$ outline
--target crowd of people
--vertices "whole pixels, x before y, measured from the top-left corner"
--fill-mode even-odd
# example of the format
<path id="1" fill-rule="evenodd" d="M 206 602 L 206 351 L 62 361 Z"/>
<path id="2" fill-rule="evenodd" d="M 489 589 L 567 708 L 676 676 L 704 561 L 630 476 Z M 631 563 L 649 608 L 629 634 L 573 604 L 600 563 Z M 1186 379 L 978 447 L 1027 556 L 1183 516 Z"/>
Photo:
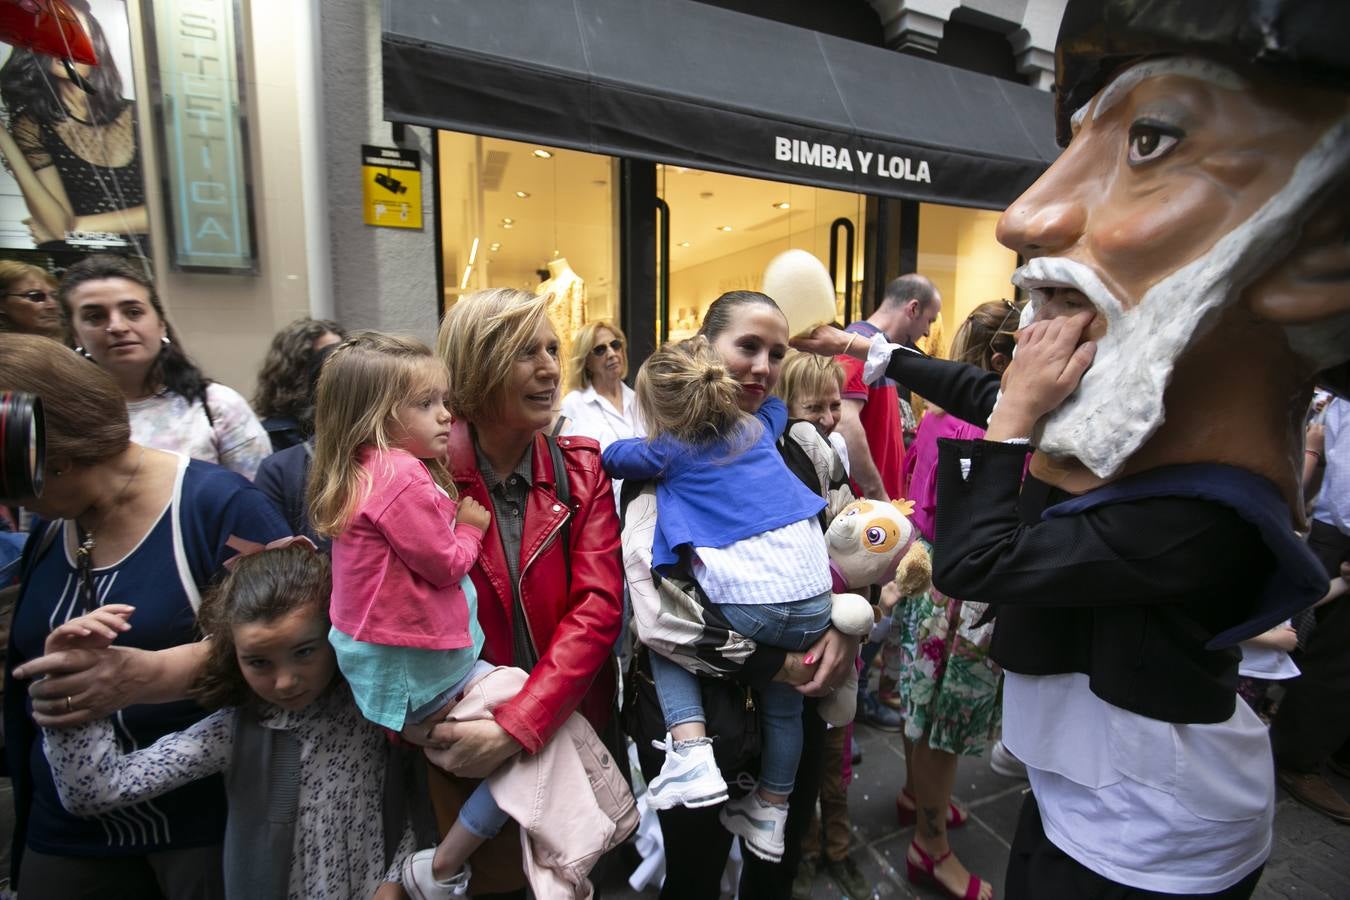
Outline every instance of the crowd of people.
<path id="1" fill-rule="evenodd" d="M 892 774 L 908 878 L 955 899 L 992 900 L 997 873 L 969 871 L 947 837 L 970 817 L 952 795 L 959 757 L 990 755 L 992 767 L 1029 781 L 1002 882 L 1005 898 L 1251 897 L 1272 850 L 1275 786 L 1335 821 L 1350 824 L 1350 805 L 1323 772 L 1350 773 L 1350 296 L 1345 263 L 1350 104 L 1340 87 L 1299 80 L 1307 53 L 1325 70 L 1326 50 L 1224 18 L 1212 44 L 1125 10 L 1106 32 L 1097 4 L 1071 4 L 1061 29 L 1056 120 L 1065 152 L 1000 218 L 999 239 L 1019 254 L 1018 301 L 990 299 L 959 315 L 947 359 L 917 349 L 944 309 L 938 287 L 917 272 L 894 279 L 866 321 L 793 330 L 772 296 L 741 289 L 710 299 L 695 337 L 660 347 L 629 376 L 627 337 L 609 320 L 556 334 L 548 296 L 506 287 L 461 295 L 443 318 L 435 344 L 305 318 L 275 336 L 251 403 L 194 364 L 145 271 L 119 258 L 92 256 L 62 273 L 0 263 L 0 393 L 37 396 L 45 412 L 44 452 L 6 463 L 42 463 L 42 487 L 0 499 L 9 629 L 3 698 L 5 763 L 16 802 L 11 884 L 23 898 L 587 897 L 591 874 L 642 828 L 664 856 L 663 899 L 719 897 L 736 839 L 741 899 L 808 897 L 821 870 L 852 897 L 871 893 L 850 853 L 849 781 L 855 718 L 898 735 L 907 765 Z M 880 555 L 861 584 L 844 555 Z"/>

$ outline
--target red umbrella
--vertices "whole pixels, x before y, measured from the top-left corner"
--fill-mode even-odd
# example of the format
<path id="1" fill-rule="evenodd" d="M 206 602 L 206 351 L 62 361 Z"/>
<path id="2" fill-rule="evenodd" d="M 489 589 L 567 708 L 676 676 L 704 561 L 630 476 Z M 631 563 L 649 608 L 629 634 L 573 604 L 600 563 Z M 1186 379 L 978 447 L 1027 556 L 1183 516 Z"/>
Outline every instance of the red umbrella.
<path id="1" fill-rule="evenodd" d="M 98 65 L 92 42 L 76 14 L 65 0 L 0 0 L 0 42 L 28 49 L 70 62 Z"/>

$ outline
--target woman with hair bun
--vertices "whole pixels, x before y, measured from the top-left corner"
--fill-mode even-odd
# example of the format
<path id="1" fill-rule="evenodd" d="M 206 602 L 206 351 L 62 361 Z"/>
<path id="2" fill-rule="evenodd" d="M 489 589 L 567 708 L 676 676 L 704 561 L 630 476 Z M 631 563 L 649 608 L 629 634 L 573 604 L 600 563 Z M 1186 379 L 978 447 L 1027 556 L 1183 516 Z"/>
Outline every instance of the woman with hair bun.
<path id="1" fill-rule="evenodd" d="M 229 387 L 210 381 L 187 355 L 165 312 L 152 280 L 141 269 L 120 257 L 101 255 L 85 259 L 68 269 L 60 287 L 60 299 L 69 316 L 77 350 L 109 372 L 125 396 L 134 440 L 154 448 L 179 452 L 196 459 L 219 464 L 252 480 L 262 460 L 272 452 L 270 439 L 245 399 Z"/>
<path id="2" fill-rule="evenodd" d="M 776 446 L 788 423 L 787 409 L 781 398 L 769 396 L 753 415 L 740 408 L 741 387 L 706 337 L 700 336 L 658 349 L 639 370 L 636 390 L 639 407 L 650 430 L 650 438 L 613 442 L 603 454 L 604 467 L 613 478 L 660 479 L 653 566 L 658 572 L 692 552 L 692 572 L 724 620 L 744 636 L 787 650 L 802 651 L 814 644 L 831 626 L 831 583 L 825 539 L 815 518 L 826 506 L 825 500 L 792 476 Z M 789 684 L 775 681 L 761 691 L 762 763 L 757 791 L 724 805 L 720 821 L 759 857 L 776 864 L 784 854 L 788 798 L 793 790 L 803 741 L 802 696 Z M 665 764 L 648 788 L 648 804 L 657 809 L 706 807 L 728 800 L 727 786 L 714 758 L 697 676 L 659 654 L 651 655 L 651 666 L 667 729 Z"/>

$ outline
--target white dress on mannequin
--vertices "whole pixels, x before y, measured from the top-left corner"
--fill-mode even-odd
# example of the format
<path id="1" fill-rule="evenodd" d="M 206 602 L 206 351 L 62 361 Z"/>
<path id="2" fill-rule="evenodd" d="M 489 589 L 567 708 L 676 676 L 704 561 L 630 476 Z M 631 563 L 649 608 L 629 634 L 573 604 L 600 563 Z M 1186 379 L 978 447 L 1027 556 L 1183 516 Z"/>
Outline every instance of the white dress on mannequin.
<path id="1" fill-rule="evenodd" d="M 542 295 L 550 292 L 554 295 L 547 312 L 559 339 L 559 358 L 565 360 L 570 358 L 570 347 L 574 332 L 586 322 L 586 292 L 584 280 L 574 272 L 566 258 L 560 257 L 547 263 L 550 277 L 538 286 L 535 294 Z"/>

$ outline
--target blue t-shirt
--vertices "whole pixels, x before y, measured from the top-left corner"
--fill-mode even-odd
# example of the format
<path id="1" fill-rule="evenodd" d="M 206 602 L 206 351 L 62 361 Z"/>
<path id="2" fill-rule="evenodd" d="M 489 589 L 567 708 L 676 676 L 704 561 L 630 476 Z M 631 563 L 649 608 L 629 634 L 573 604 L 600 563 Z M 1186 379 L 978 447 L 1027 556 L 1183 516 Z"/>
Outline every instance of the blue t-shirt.
<path id="1" fill-rule="evenodd" d="M 653 568 L 676 563 L 676 550 L 683 545 L 719 548 L 817 515 L 827 505 L 821 496 L 811 491 L 787 468 L 775 444 L 786 428 L 787 410 L 781 398 L 768 397 L 755 415 L 765 427 L 753 445 L 737 454 L 723 442 L 694 448 L 664 436 L 650 442 L 642 437 L 615 441 L 604 450 L 601 461 L 611 478 L 660 479 L 656 488 L 658 515 L 653 542 Z"/>
<path id="2" fill-rule="evenodd" d="M 131 630 L 118 638 L 118 645 L 160 650 L 199 639 L 195 613 L 201 596 L 235 550 L 225 544 L 231 536 L 263 544 L 291 533 L 268 500 L 241 476 L 212 464 L 181 457 L 172 500 L 140 544 L 116 564 L 93 571 L 93 580 L 98 604 L 123 603 L 135 606 Z M 222 782 L 218 776 L 195 782 L 151 800 L 95 817 L 81 818 L 68 814 L 60 803 L 42 747 L 34 729 L 26 685 L 10 682 L 5 693 L 6 757 L 16 777 L 16 804 L 22 811 L 31 785 L 26 835 L 28 845 L 43 853 L 87 857 L 134 856 L 158 850 L 210 845 L 222 841 L 226 808 Z M 75 564 L 76 528 L 69 520 L 56 526 L 61 532 L 32 565 L 14 619 L 10 646 L 9 669 L 42 654 L 46 637 L 53 628 L 83 613 L 79 575 Z M 112 719 L 123 753 L 147 746 L 163 735 L 182 730 L 207 714 L 196 703 L 185 701 L 166 704 L 128 706 Z M 33 528 L 34 551 L 40 545 L 46 524 Z"/>

